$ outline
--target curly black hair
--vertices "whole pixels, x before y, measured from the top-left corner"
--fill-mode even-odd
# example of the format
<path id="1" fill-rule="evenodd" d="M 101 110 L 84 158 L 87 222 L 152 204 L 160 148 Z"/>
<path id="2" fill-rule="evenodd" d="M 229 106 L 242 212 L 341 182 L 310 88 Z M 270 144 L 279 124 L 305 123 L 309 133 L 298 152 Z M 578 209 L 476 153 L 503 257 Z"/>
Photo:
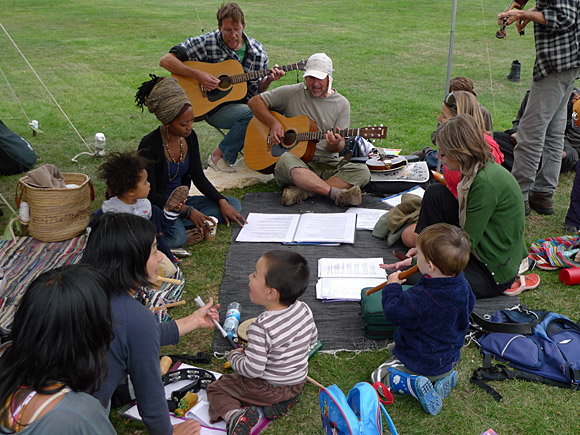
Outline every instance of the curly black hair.
<path id="1" fill-rule="evenodd" d="M 150 162 L 147 158 L 135 151 L 122 153 L 116 152 L 110 154 L 107 160 L 98 169 L 100 178 L 105 180 L 107 187 L 107 198 L 115 196 L 119 197 L 126 193 L 130 190 L 136 188 L 141 171 L 149 166 Z"/>

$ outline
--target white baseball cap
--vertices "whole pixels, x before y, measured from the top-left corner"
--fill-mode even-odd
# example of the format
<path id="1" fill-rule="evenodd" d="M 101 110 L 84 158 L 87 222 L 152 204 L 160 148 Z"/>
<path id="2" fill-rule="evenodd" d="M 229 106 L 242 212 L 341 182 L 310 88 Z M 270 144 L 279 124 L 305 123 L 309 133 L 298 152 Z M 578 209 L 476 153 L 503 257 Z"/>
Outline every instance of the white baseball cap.
<path id="1" fill-rule="evenodd" d="M 332 75 L 333 70 L 333 66 L 332 61 L 325 53 L 318 53 L 311 55 L 307 61 L 305 69 L 304 77 L 311 76 L 321 80 L 325 79 L 328 75 Z"/>

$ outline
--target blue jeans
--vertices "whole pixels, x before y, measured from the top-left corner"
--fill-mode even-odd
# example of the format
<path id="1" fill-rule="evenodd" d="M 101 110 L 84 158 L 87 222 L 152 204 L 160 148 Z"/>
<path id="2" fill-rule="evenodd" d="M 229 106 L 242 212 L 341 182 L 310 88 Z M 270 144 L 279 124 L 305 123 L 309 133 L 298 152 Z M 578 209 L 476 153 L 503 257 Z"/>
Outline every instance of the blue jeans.
<path id="1" fill-rule="evenodd" d="M 170 248 L 180 248 L 185 245 L 187 237 L 186 230 L 195 228 L 195 226 L 188 218 L 180 217 L 170 226 L 165 229 L 165 239 Z M 200 212 L 207 216 L 213 216 L 217 218 L 219 222 L 225 222 L 224 218 L 221 213 L 218 203 L 212 201 L 204 196 L 189 196 L 186 201 L 186 205 L 190 205 Z M 241 211 L 241 203 L 237 198 L 226 197 L 227 202 L 238 211 Z"/>
<path id="2" fill-rule="evenodd" d="M 237 158 L 239 152 L 243 151 L 245 136 L 248 125 L 254 114 L 246 104 L 228 104 L 220 109 L 208 118 L 207 123 L 215 127 L 222 129 L 230 129 L 218 146 L 222 154 L 225 161 L 230 164 L 234 164 Z"/>

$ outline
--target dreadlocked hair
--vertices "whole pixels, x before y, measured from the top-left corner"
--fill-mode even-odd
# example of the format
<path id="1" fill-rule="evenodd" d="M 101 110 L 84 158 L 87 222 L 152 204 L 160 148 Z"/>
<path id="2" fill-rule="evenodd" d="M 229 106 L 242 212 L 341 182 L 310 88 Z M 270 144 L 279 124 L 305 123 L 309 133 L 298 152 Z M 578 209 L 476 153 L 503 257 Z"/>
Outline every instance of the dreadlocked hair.
<path id="1" fill-rule="evenodd" d="M 142 83 L 137 92 L 135 96 L 135 100 L 136 106 L 141 108 L 142 112 L 144 111 L 144 106 L 146 106 L 146 100 L 149 96 L 152 90 L 159 80 L 164 77 L 159 77 L 154 74 L 148 74 L 152 79 Z"/>

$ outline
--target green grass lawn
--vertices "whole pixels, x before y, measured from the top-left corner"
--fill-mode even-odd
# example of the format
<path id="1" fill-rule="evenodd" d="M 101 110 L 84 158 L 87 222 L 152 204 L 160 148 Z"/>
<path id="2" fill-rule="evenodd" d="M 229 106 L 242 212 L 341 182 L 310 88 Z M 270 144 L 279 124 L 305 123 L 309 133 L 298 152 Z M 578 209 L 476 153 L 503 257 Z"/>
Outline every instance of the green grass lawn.
<path id="1" fill-rule="evenodd" d="M 45 85 L 40 82 L 4 32 L 0 28 L 0 66 L 17 97 L 17 101 L 4 78 L 0 77 L 0 119 L 36 147 L 39 165 L 52 162 L 64 172 L 81 172 L 92 176 L 96 189 L 95 210 L 104 199 L 104 185 L 96 176 L 101 159 L 85 155 L 72 162 L 70 158 L 88 149 L 48 93 L 47 88 L 87 144 L 93 146 L 95 132 L 105 133 L 108 152 L 134 150 L 142 137 L 159 125 L 153 114 L 143 113 L 134 106 L 134 94 L 140 83 L 148 79 L 148 73 L 168 74 L 157 65 L 162 55 L 187 37 L 216 29 L 215 13 L 222 1 L 86 0 L 3 0 L 0 21 Z M 335 61 L 334 87 L 351 101 L 351 127 L 381 124 L 388 126 L 388 137 L 381 145 L 408 153 L 428 145 L 444 95 L 453 1 L 362 0 L 354 2 L 341 0 L 251 1 L 239 1 L 246 14 L 247 33 L 263 42 L 272 64 L 286 65 L 306 58 L 314 52 L 325 52 Z M 418 403 L 407 397 L 396 400 L 388 409 L 400 434 L 478 434 L 491 427 L 499 434 L 580 433 L 578 393 L 538 384 L 512 381 L 494 385 L 505 397 L 501 404 L 468 381 L 472 371 L 483 363 L 474 345 L 467 346 L 462 354 L 459 383 L 436 418 L 425 414 Z M 506 40 L 496 40 L 497 14 L 507 6 L 503 0 L 458 1 L 451 76 L 467 76 L 473 80 L 481 102 L 491 111 L 495 130 L 508 129 L 529 86 L 535 53 L 531 27 L 522 38 L 510 27 Z M 173 310 L 174 317 L 181 317 L 195 309 L 194 295 L 217 297 L 224 269 L 225 254 L 231 240 L 231 231 L 220 226 L 216 242 L 196 244 L 193 256 L 184 261 L 187 305 Z M 358 381 L 369 379 L 370 372 L 388 356 L 383 350 L 357 354 L 319 355 L 311 360 L 310 375 L 324 385 L 337 384 L 346 392 Z M 539 272 L 543 284 L 520 297 L 531 308 L 558 311 L 576 320 L 580 317 L 577 287 L 561 285 L 556 272 Z M 309 384 L 292 414 L 267 428 L 267 434 L 305 434 L 322 433 L 316 388 Z M 563 174 L 556 195 L 555 213 L 551 217 L 533 214 L 526 219 L 527 243 L 543 237 L 562 235 L 573 174 Z M 163 353 L 210 351 L 213 331 L 206 331 L 187 335 L 177 347 L 162 349 Z M 220 140 L 217 132 L 203 122 L 194 126 L 199 137 L 204 161 Z M 17 182 L 22 175 L 0 176 L 0 191 L 12 204 Z M 119 434 L 143 433 L 143 425 L 112 416 Z M 242 199 L 246 192 L 279 190 L 274 182 L 263 185 L 225 192 Z M 505 79 L 514 59 L 522 63 L 522 82 L 513 83 Z M 33 138 L 26 119 L 37 119 L 44 133 Z M 292 84 L 301 78 L 294 71 L 274 85 Z M 6 207 L 0 221 L 1 231 L 8 221 Z M 215 360 L 211 368 L 218 369 L 223 361 Z"/>

